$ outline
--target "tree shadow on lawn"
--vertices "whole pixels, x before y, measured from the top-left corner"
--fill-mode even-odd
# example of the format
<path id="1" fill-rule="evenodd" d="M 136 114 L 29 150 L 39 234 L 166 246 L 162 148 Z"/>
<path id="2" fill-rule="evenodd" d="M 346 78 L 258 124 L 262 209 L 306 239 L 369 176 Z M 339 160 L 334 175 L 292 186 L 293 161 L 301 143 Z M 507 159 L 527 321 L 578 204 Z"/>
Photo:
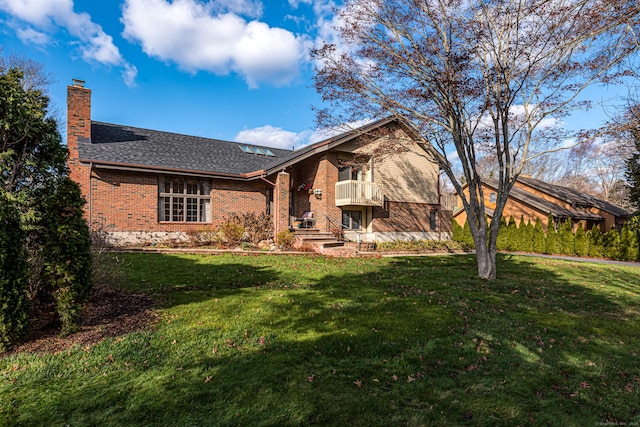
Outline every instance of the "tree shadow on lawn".
<path id="1" fill-rule="evenodd" d="M 631 422 L 639 417 L 637 405 L 640 376 L 637 361 L 639 319 L 628 310 L 639 302 L 640 282 L 631 270 L 599 268 L 588 264 L 549 264 L 511 256 L 499 256 L 499 280 L 488 282 L 471 277 L 476 265 L 472 256 L 407 258 L 375 262 L 374 268 L 365 261 L 343 261 L 320 258 L 289 261 L 294 273 L 279 266 L 247 264 L 228 258 L 213 266 L 190 256 L 164 263 L 164 255 L 155 255 L 145 263 L 172 264 L 177 276 L 164 275 L 159 283 L 139 282 L 134 286 L 166 292 L 162 304 L 167 314 L 154 332 L 108 346 L 113 359 L 97 369 L 103 373 L 102 381 L 89 380 L 71 392 L 42 402 L 38 412 L 78 423 L 124 425 L 368 425 L 539 425 L 592 425 L 598 422 Z M 623 286 L 613 293 L 603 277 L 603 288 L 587 285 L 587 278 L 604 271 L 610 280 Z M 322 268 L 326 273 L 296 278 L 295 269 Z M 28 425 L 31 414 L 20 410 L 20 419 Z M 338 272 L 336 264 L 343 262 L 345 272 Z"/>

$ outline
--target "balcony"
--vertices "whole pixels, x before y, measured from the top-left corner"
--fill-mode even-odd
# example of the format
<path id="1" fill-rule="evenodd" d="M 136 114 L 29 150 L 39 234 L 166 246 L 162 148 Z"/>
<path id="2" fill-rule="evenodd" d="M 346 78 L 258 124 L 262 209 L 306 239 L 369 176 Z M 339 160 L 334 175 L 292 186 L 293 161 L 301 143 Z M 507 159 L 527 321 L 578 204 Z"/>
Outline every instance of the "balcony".
<path id="1" fill-rule="evenodd" d="M 340 181 L 335 184 L 336 204 L 338 207 L 351 205 L 352 206 L 383 206 L 384 200 L 382 192 L 378 186 L 372 182 L 368 182 L 352 180 L 348 180 L 344 181 Z"/>

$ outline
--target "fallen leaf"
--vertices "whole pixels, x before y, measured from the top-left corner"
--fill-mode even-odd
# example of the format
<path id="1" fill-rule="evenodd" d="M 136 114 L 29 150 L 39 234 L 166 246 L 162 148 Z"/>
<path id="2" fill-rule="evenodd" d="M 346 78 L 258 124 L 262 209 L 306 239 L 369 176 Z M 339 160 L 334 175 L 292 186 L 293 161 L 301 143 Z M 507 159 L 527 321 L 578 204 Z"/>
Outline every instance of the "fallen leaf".
<path id="1" fill-rule="evenodd" d="M 361 380 L 358 380 L 354 381 L 354 383 L 357 387 L 361 388 L 362 386 L 362 382 Z"/>

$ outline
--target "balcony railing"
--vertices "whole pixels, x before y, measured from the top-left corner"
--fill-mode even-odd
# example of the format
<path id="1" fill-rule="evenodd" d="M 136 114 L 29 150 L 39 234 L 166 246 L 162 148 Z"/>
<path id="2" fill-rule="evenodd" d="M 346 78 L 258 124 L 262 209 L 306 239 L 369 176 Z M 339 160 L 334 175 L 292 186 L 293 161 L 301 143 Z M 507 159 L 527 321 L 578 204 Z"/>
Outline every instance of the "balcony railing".
<path id="1" fill-rule="evenodd" d="M 384 202 L 384 198 L 381 190 L 374 182 L 369 182 L 350 180 L 345 181 L 340 181 L 335 184 L 336 204 L 337 207 L 350 205 L 357 206 L 383 206 Z"/>

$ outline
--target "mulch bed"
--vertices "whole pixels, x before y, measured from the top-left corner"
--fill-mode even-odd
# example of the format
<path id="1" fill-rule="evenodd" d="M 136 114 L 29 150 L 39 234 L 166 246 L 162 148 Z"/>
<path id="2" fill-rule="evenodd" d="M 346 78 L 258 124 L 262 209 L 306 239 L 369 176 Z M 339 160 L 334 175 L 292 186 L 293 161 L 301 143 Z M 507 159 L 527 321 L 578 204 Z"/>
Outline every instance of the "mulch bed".
<path id="1" fill-rule="evenodd" d="M 142 294 L 132 294 L 104 285 L 95 285 L 90 298 L 83 308 L 82 317 L 77 331 L 67 336 L 60 336 L 60 324 L 55 315 L 52 306 L 43 308 L 31 315 L 29 330 L 24 340 L 10 351 L 1 355 L 6 356 L 18 353 L 55 353 L 69 349 L 76 345 L 84 347 L 90 347 L 108 337 L 118 336 L 143 329 L 155 321 L 157 315 L 152 311 L 153 301 L 149 296 Z"/>

